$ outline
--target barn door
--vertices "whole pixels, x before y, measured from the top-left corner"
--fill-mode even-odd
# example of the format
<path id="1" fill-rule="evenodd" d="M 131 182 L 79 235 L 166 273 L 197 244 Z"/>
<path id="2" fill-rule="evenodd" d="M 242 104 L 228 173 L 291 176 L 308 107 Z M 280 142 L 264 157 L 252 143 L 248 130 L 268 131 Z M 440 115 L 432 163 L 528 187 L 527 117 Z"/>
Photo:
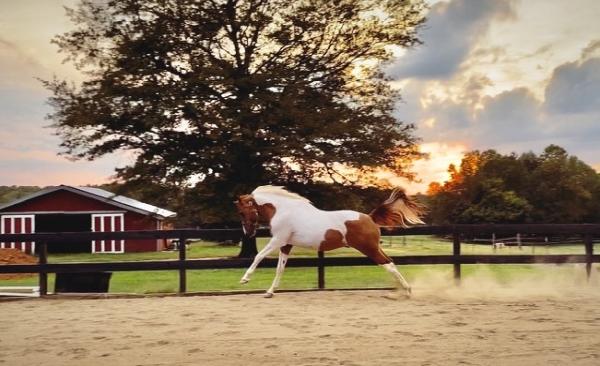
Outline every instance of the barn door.
<path id="1" fill-rule="evenodd" d="M 124 231 L 124 214 L 120 213 L 115 214 L 92 214 L 92 232 L 107 232 Z M 92 243 L 92 253 L 124 253 L 124 240 L 94 240 Z"/>
<path id="2" fill-rule="evenodd" d="M 0 223 L 0 233 L 5 234 L 34 233 L 35 231 L 35 215 L 2 215 Z M 0 248 L 13 248 L 22 250 L 24 252 L 32 254 L 35 252 L 35 242 L 0 242 Z"/>

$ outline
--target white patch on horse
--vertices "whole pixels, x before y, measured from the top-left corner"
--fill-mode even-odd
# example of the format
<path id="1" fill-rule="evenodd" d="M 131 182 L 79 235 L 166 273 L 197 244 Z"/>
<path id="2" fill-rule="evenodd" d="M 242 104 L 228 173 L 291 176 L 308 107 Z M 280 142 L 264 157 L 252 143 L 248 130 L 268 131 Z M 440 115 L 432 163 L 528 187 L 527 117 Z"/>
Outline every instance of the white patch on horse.
<path id="1" fill-rule="evenodd" d="M 359 219 L 359 212 L 349 210 L 331 211 L 324 211 L 316 208 L 306 198 L 274 186 L 267 186 L 268 188 L 259 187 L 251 193 L 259 206 L 270 202 L 277 210 L 271 221 L 271 231 L 273 236 L 280 234 L 284 235 L 283 231 L 289 232 L 287 243 L 296 246 L 317 249 L 324 240 L 327 230 L 336 230 L 342 234 L 343 242 L 346 243 L 347 228 L 345 224 L 348 221 L 354 221 Z"/>

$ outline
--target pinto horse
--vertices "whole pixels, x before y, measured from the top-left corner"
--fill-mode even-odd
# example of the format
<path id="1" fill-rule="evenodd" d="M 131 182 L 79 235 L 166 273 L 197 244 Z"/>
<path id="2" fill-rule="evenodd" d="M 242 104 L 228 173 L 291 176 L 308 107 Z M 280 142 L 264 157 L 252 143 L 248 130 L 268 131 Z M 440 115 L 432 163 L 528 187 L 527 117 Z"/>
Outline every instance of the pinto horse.
<path id="1" fill-rule="evenodd" d="M 395 188 L 389 198 L 368 215 L 351 210 L 331 211 L 323 211 L 313 206 L 309 200 L 297 194 L 288 191 L 280 186 L 258 186 L 251 194 L 241 196 L 235 202 L 242 221 L 243 230 L 247 236 L 254 237 L 259 222 L 270 224 L 272 239 L 256 256 L 253 262 L 242 277 L 240 283 L 247 283 L 260 262 L 273 251 L 279 250 L 279 258 L 275 277 L 265 296 L 272 297 L 279 284 L 290 252 L 293 246 L 312 248 L 319 251 L 327 251 L 342 247 L 350 247 L 355 248 L 391 273 L 399 286 L 403 287 L 408 297 L 412 289 L 397 269 L 391 258 L 384 253 L 379 245 L 380 241 L 380 226 L 390 226 L 399 225 L 405 227 L 409 224 L 424 224 L 420 217 L 422 211 L 421 207 L 407 196 L 402 188 Z"/>

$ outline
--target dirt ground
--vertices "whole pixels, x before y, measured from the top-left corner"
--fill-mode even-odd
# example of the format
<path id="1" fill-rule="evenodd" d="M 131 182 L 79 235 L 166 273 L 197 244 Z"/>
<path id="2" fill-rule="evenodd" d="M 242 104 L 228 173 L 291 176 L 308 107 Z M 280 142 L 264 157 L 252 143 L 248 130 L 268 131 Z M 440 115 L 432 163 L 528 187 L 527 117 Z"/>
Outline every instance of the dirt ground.
<path id="1" fill-rule="evenodd" d="M 7 264 L 34 264 L 38 262 L 37 257 L 24 253 L 18 249 L 13 249 L 9 248 L 5 249 L 0 249 L 0 265 Z M 30 277 L 35 274 L 24 273 L 22 274 L 0 274 L 0 280 L 7 279 L 14 279 Z"/>
<path id="2" fill-rule="evenodd" d="M 570 281 L 542 283 L 522 283 L 507 287 L 486 281 L 466 282 L 458 288 L 426 279 L 415 284 L 413 299 L 388 299 L 386 291 L 350 291 L 279 293 L 271 300 L 258 295 L 203 296 L 98 300 L 46 299 L 0 302 L 0 365 L 237 365 L 566 365 L 600 365 L 600 288 L 597 283 L 577 286 Z"/>

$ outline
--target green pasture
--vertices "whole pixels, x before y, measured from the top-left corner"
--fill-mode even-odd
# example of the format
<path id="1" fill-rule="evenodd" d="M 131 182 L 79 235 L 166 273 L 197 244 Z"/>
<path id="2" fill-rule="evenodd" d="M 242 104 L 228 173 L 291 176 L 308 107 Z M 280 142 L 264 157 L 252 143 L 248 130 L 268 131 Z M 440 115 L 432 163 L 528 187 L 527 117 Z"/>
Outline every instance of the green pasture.
<path id="1" fill-rule="evenodd" d="M 441 255 L 452 254 L 452 242 L 433 236 L 409 236 L 403 237 L 396 236 L 392 237 L 382 237 L 381 246 L 389 256 L 415 255 Z M 494 250 L 491 245 L 473 244 L 461 244 L 461 254 L 495 254 L 499 255 L 530 254 L 585 254 L 583 242 L 579 244 L 524 246 L 520 248 L 510 246 Z M 89 253 L 75 254 L 49 254 L 48 263 L 80 262 L 104 262 L 178 259 L 178 251 L 164 251 L 162 252 L 125 253 L 119 254 L 93 254 Z M 187 258 L 215 258 L 236 257 L 241 249 L 236 245 L 220 245 L 214 242 L 196 241 L 189 246 L 186 253 Z M 326 256 L 355 256 L 362 255 L 352 248 L 341 248 L 327 253 Z M 316 257 L 316 252 L 310 249 L 296 248 L 292 250 L 291 256 L 296 257 Z M 257 238 L 257 246 L 260 251 L 267 243 L 269 238 Z M 596 253 L 600 248 L 600 244 L 596 244 L 595 249 Z M 270 256 L 276 257 L 278 253 L 274 253 Z"/>
<path id="2" fill-rule="evenodd" d="M 246 269 L 190 270 L 187 273 L 189 292 L 249 290 L 269 288 L 274 275 L 274 269 L 259 267 L 248 284 L 240 285 L 239 280 Z M 110 293 L 168 293 L 176 292 L 178 288 L 178 271 L 136 271 L 134 272 L 113 272 L 110 284 Z M 534 276 L 550 273 L 554 276 L 575 276 L 586 273 L 582 265 L 462 265 L 462 273 L 464 278 L 481 275 L 483 268 L 487 276 L 501 283 L 505 283 L 516 280 L 524 276 Z M 393 285 L 391 278 L 387 272 L 377 265 L 349 267 L 329 267 L 325 268 L 326 278 L 326 288 L 343 288 L 388 287 Z M 383 237 L 382 247 L 390 256 L 415 255 L 440 255 L 452 253 L 452 242 L 429 236 L 410 236 L 403 239 L 399 237 Z M 91 262 L 165 260 L 178 258 L 178 252 L 153 252 L 149 253 L 103 254 L 49 254 L 49 263 L 74 262 Z M 462 244 L 461 248 L 462 254 L 584 254 L 584 248 L 582 244 L 538 246 L 508 247 L 495 250 L 489 245 Z M 453 285 L 452 277 L 453 273 L 451 265 L 409 265 L 398 267 L 409 282 L 418 281 L 432 276 L 447 281 L 449 287 Z M 317 268 L 287 268 L 281 283 L 281 289 L 308 289 L 317 287 Z M 199 241 L 191 244 L 187 250 L 187 258 L 207 258 L 232 257 L 238 254 L 239 246 L 223 246 L 216 243 Z M 37 285 L 37 275 L 32 277 L 15 280 L 0 280 L 0 286 L 21 285 Z M 329 252 L 325 256 L 360 256 L 361 254 L 349 247 Z M 293 248 L 292 256 L 305 257 L 316 256 L 315 251 L 297 248 Z M 54 275 L 49 274 L 49 291 L 54 290 Z M 258 238 L 259 251 L 266 243 L 269 238 Z M 596 245 L 596 250 L 600 249 L 600 245 Z"/>

